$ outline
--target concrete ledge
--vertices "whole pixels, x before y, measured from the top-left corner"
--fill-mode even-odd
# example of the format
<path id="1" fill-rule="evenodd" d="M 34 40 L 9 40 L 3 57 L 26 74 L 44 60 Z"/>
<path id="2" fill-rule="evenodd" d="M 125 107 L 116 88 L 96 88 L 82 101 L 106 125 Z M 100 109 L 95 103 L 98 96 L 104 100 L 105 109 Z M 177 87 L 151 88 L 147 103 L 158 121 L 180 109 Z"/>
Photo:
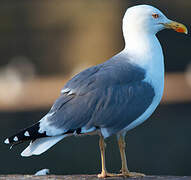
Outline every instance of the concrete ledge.
<path id="1" fill-rule="evenodd" d="M 48 180 L 99 180 L 99 178 L 97 178 L 97 175 L 51 175 L 43 176 L 25 175 L 0 175 L 0 180 L 27 180 Z M 144 176 L 146 177 L 136 178 L 128 178 L 120 177 L 114 178 L 116 177 L 109 178 L 111 177 L 106 178 L 106 180 L 190 180 L 191 178 L 191 176 Z"/>

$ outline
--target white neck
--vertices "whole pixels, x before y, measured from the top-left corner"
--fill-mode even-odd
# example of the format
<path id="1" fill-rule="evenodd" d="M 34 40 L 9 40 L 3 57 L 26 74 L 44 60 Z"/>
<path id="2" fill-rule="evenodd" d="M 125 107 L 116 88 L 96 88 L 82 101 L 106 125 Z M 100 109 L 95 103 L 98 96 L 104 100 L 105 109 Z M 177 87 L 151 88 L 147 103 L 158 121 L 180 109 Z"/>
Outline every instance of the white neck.
<path id="1" fill-rule="evenodd" d="M 125 31 L 124 33 L 125 43 L 125 47 L 123 51 L 121 52 L 125 55 L 127 55 L 129 61 L 140 66 L 146 70 L 146 76 L 145 81 L 148 81 L 152 83 L 156 89 L 154 89 L 158 92 L 159 98 L 159 100 L 162 96 L 164 83 L 164 61 L 162 49 L 160 44 L 155 34 L 152 34 L 144 32 L 139 33 L 141 32 L 136 33 L 136 32 L 125 34 Z"/>
<path id="2" fill-rule="evenodd" d="M 163 61 L 163 54 L 161 46 L 157 38 L 154 34 L 144 33 L 135 33 L 137 32 L 129 34 L 124 34 L 125 44 L 124 52 L 125 51 L 131 57 L 132 55 L 134 63 L 138 63 L 140 65 L 144 65 L 152 63 L 151 60 L 152 58 L 160 60 L 158 61 Z"/>
<path id="3" fill-rule="evenodd" d="M 124 31 L 125 47 L 123 51 L 123 53 L 127 54 L 130 61 L 148 70 L 149 71 L 154 71 L 158 72 L 159 68 L 164 74 L 164 59 L 162 49 L 160 44 L 155 34 L 151 34 L 146 32 L 134 31 L 133 33 L 127 32 Z"/>

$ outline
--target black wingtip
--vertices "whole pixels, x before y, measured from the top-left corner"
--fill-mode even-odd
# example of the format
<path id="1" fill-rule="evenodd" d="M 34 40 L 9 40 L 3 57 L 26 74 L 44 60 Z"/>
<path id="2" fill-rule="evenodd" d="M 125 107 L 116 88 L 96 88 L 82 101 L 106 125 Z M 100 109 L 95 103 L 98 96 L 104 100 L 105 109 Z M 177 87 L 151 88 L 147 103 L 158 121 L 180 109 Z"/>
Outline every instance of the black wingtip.
<path id="1" fill-rule="evenodd" d="M 39 122 L 27 128 L 22 130 L 16 134 L 6 139 L 5 139 L 4 143 L 7 144 L 15 145 L 21 143 L 25 141 L 34 140 L 38 138 L 45 137 L 46 137 L 46 134 L 44 133 L 40 133 L 38 132 L 40 127 L 39 126 Z"/>

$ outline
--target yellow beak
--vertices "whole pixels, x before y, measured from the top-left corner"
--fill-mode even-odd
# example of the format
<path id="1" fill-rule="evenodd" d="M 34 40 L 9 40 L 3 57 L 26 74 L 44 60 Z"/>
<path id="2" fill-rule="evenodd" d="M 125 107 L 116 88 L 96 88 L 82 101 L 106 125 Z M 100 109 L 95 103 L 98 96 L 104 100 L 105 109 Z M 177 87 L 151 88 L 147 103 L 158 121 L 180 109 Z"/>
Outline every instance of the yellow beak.
<path id="1" fill-rule="evenodd" d="M 188 34 L 188 31 L 185 25 L 182 24 L 174 21 L 169 22 L 171 23 L 163 23 L 163 24 L 166 28 L 175 30 L 177 32 Z"/>

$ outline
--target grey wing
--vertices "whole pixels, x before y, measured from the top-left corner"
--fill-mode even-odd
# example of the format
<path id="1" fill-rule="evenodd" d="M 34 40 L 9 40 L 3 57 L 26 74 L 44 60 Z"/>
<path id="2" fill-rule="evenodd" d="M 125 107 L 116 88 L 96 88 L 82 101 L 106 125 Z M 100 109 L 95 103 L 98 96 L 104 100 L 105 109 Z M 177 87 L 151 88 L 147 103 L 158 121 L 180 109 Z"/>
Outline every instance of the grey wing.
<path id="1" fill-rule="evenodd" d="M 67 83 L 62 91 L 63 93 L 57 100 L 47 115 L 42 119 L 40 124 L 41 132 L 46 131 L 46 135 L 56 135 L 70 132 L 85 133 L 98 128 L 106 128 L 111 135 L 123 129 L 124 128 L 142 114 L 152 102 L 154 95 L 154 89 L 147 83 L 142 81 L 144 78 L 144 73 L 141 69 L 133 67 L 130 65 L 124 65 L 119 62 L 113 67 L 113 63 L 109 64 L 103 64 L 89 69 L 79 74 Z"/>
<path id="2" fill-rule="evenodd" d="M 61 91 L 61 94 L 65 94 L 69 95 L 74 94 L 78 94 L 78 95 L 82 93 L 84 94 L 86 90 L 91 90 L 86 88 L 95 81 L 95 74 L 102 69 L 103 64 L 99 64 L 101 65 L 94 66 L 85 70 L 81 72 L 75 76 L 70 80 L 68 81 Z"/>
<path id="3" fill-rule="evenodd" d="M 96 106 L 96 109 L 91 119 L 86 126 L 88 127 L 95 126 L 99 126 L 97 127 L 103 128 L 107 131 L 107 135 L 104 136 L 109 136 L 118 132 L 122 130 L 144 113 L 151 104 L 155 95 L 153 87 L 148 83 L 143 81 L 136 81 L 138 82 L 133 82 L 123 86 L 118 85 L 118 86 L 108 88 L 105 92 L 100 98 L 99 102 Z"/>

